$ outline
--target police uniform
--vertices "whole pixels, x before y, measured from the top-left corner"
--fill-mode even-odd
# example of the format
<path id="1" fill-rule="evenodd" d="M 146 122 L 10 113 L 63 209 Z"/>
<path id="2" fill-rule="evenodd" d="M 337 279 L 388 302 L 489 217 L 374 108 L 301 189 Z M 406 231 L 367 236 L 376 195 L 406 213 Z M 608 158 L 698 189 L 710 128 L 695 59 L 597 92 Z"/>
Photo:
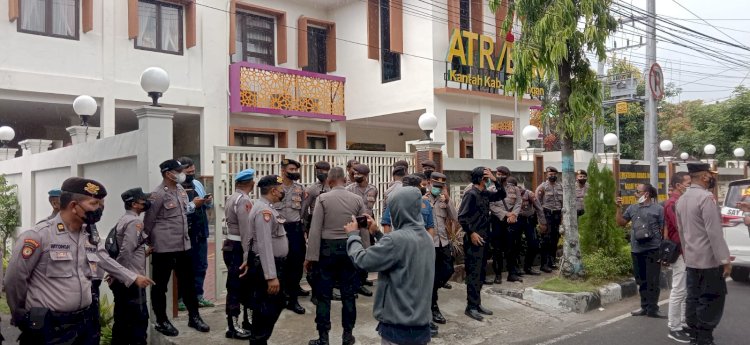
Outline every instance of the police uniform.
<path id="1" fill-rule="evenodd" d="M 120 282 L 114 281 L 110 286 L 114 296 L 114 323 L 112 329 L 112 344 L 147 344 L 148 321 L 149 315 L 147 307 L 146 290 L 134 285 L 126 286 Z M 146 250 L 145 245 L 147 236 L 143 230 L 143 222 L 138 214 L 132 210 L 126 210 L 125 214 L 118 220 L 116 227 L 116 235 L 119 246 L 119 254 L 116 259 L 122 266 L 141 275 L 146 275 Z M 122 193 L 121 197 L 125 203 L 131 203 L 135 201 L 145 201 L 148 206 L 148 195 L 143 193 L 142 188 L 134 188 Z"/>
<path id="2" fill-rule="evenodd" d="M 326 192 L 330 191 L 330 188 L 327 184 L 327 173 L 323 173 L 319 171 L 330 171 L 330 163 L 321 161 L 315 164 L 316 174 L 316 182 L 305 189 L 305 197 L 302 204 L 302 218 L 305 222 L 305 228 L 306 232 L 309 232 L 309 228 L 317 197 Z"/>
<path id="3" fill-rule="evenodd" d="M 254 203 L 244 191 L 238 189 L 227 199 L 224 211 L 227 228 L 227 236 L 223 243 L 222 252 L 224 263 L 227 268 L 226 289 L 227 287 L 226 308 L 228 327 L 226 338 L 248 339 L 250 335 L 249 331 L 240 326 L 237 320 L 241 311 L 241 304 L 249 305 L 249 297 L 246 291 L 246 279 L 239 278 L 242 273 L 240 266 L 250 258 L 250 240 L 252 236 L 252 226 L 249 216 Z M 235 176 L 235 183 L 253 180 L 255 173 L 254 169 L 247 169 L 242 171 Z M 246 311 L 244 317 L 249 329 L 249 319 Z"/>
<path id="4" fill-rule="evenodd" d="M 576 194 L 575 203 L 577 214 L 579 217 L 584 214 L 584 200 L 589 187 L 589 183 L 584 183 L 583 187 L 577 180 L 576 182 Z M 583 170 L 576 171 L 576 175 L 583 175 L 587 176 L 587 171 Z"/>
<path id="5" fill-rule="evenodd" d="M 526 239 L 526 252 L 524 258 L 524 273 L 532 275 L 539 275 L 540 273 L 532 268 L 534 261 L 539 250 L 539 243 L 536 228 L 537 224 L 547 225 L 545 216 L 541 205 L 531 190 L 521 189 L 521 196 L 522 204 L 518 219 L 518 226 L 521 227 Z"/>
<path id="6" fill-rule="evenodd" d="M 444 324 L 446 321 L 439 309 L 437 302 L 438 298 L 438 289 L 444 286 L 450 279 L 454 272 L 453 257 L 451 251 L 451 243 L 448 232 L 448 221 L 457 221 L 457 211 L 450 199 L 446 195 L 445 200 L 441 200 L 442 191 L 447 181 L 447 177 L 441 173 L 433 172 L 431 175 L 431 189 L 439 188 L 441 191 L 437 196 L 431 191 L 427 193 L 428 200 L 432 206 L 434 222 L 435 235 L 433 239 L 436 257 L 435 264 L 435 277 L 433 283 L 431 308 L 434 322 Z"/>
<path id="7" fill-rule="evenodd" d="M 98 330 L 89 309 L 92 303 L 92 279 L 96 274 L 97 269 L 102 268 L 118 280 L 129 286 L 137 279 L 136 274 L 124 268 L 109 256 L 102 243 L 94 244 L 90 243 L 88 233 L 82 228 L 73 232 L 64 223 L 59 215 L 21 233 L 9 261 L 5 277 L 6 295 L 14 323 L 21 331 L 20 344 L 52 344 L 65 343 L 94 344 Z M 101 199 L 106 196 L 106 189 L 96 181 L 79 178 L 69 178 L 63 184 L 61 189 L 66 193 L 73 193 Z"/>
<path id="8" fill-rule="evenodd" d="M 563 195 L 563 189 L 562 184 L 558 181 L 552 182 L 548 180 L 539 185 L 536 190 L 536 198 L 542 206 L 548 227 L 548 231 L 542 236 L 541 253 L 541 260 L 542 270 L 549 271 L 557 267 L 556 263 L 557 247 L 560 236 L 560 227 L 562 219 Z M 557 168 L 551 167 L 547 167 L 544 172 L 558 172 Z"/>
<path id="9" fill-rule="evenodd" d="M 281 201 L 274 204 L 274 207 L 285 221 L 283 226 L 287 235 L 289 250 L 290 255 L 287 255 L 284 279 L 287 280 L 282 284 L 287 299 L 287 308 L 299 314 L 304 314 L 305 310 L 298 302 L 298 295 L 308 294 L 300 288 L 299 284 L 304 272 L 303 266 L 306 249 L 305 236 L 302 221 L 302 203 L 305 198 L 304 186 L 297 182 L 291 180 L 289 184 L 284 183 L 285 196 Z M 291 165 L 295 165 L 298 169 L 302 164 L 292 159 L 284 159 L 281 163 L 282 168 Z"/>
<path id="10" fill-rule="evenodd" d="M 52 189 L 48 191 L 48 195 L 49 199 L 56 198 L 58 199 L 58 203 L 59 203 L 59 199 L 61 195 L 62 191 L 59 189 Z M 53 219 L 57 214 L 60 210 L 54 210 L 53 208 L 53 212 L 52 214 L 36 223 L 37 224 Z"/>
<path id="11" fill-rule="evenodd" d="M 519 187 L 506 183 L 505 187 L 506 197 L 499 201 L 492 202 L 490 205 L 490 210 L 493 214 L 491 240 L 493 264 L 493 269 L 495 273 L 495 284 L 502 283 L 502 270 L 503 256 L 505 256 L 506 265 L 506 269 L 508 273 L 508 281 L 516 281 L 521 280 L 519 277 L 518 260 L 521 241 L 521 232 L 518 227 L 517 223 L 509 223 L 508 218 L 509 214 L 519 215 L 522 203 Z"/>
<path id="12" fill-rule="evenodd" d="M 265 345 L 272 334 L 275 324 L 285 304 L 285 299 L 283 295 L 284 288 L 285 260 L 289 251 L 288 241 L 284 227 L 285 220 L 266 197 L 262 196 L 254 204 L 249 216 L 253 227 L 253 233 L 251 239 L 251 249 L 255 256 L 252 260 L 252 268 L 249 273 L 254 297 L 250 345 Z M 260 188 L 277 186 L 282 184 L 282 178 L 275 175 L 262 177 L 256 186 Z M 281 285 L 278 293 L 274 295 L 268 294 L 268 280 L 277 279 Z"/>
<path id="13" fill-rule="evenodd" d="M 355 183 L 349 184 L 346 189 L 351 192 L 361 197 L 365 203 L 367 211 L 370 216 L 374 216 L 374 207 L 378 197 L 379 193 L 377 189 L 374 185 L 368 183 L 364 188 L 359 186 L 359 183 Z M 354 166 L 355 171 L 365 176 L 366 179 L 370 172 L 369 166 L 363 164 L 359 164 Z"/>
<path id="14" fill-rule="evenodd" d="M 348 344 L 347 339 L 353 340 L 352 331 L 354 327 L 356 318 L 355 298 L 359 283 L 359 274 L 347 254 L 346 245 L 347 235 L 343 227 L 352 220 L 352 216 L 363 216 L 367 211 L 362 198 L 348 191 L 343 187 L 339 186 L 318 197 L 312 219 L 306 260 L 317 263 L 316 267 L 319 277 L 315 291 L 317 300 L 316 319 L 317 329 L 320 335 L 320 339 L 311 341 L 311 345 L 327 345 L 328 333 L 331 329 L 330 314 L 332 294 L 335 282 L 339 282 L 342 304 L 342 325 L 344 332 L 344 343 Z M 370 239 L 367 229 L 361 229 L 362 238 Z"/>
<path id="15" fill-rule="evenodd" d="M 711 191 L 703 186 L 693 182 L 691 186 L 677 201 L 676 208 L 678 226 L 686 269 L 687 294 L 685 316 L 692 340 L 697 344 L 713 344 L 713 331 L 721 320 L 727 291 L 726 283 L 723 273 L 724 266 L 730 262 L 730 253 L 723 234 L 720 211 Z M 691 174 L 704 171 L 709 171 L 709 165 L 704 163 L 690 163 L 687 170 Z"/>
<path id="16" fill-rule="evenodd" d="M 144 222 L 144 231 L 147 235 L 147 243 L 152 247 L 153 251 L 151 262 L 153 269 L 152 273 L 155 283 L 150 292 L 152 308 L 156 318 L 157 325 L 156 330 L 169 336 L 173 336 L 179 333 L 169 321 L 166 311 L 166 295 L 170 279 L 174 270 L 178 281 L 183 299 L 189 313 L 189 325 L 203 332 L 210 330 L 199 315 L 197 296 L 195 292 L 193 260 L 190 254 L 191 245 L 188 230 L 187 215 L 190 211 L 186 190 L 179 184 L 167 184 L 166 179 L 150 193 L 151 208 L 145 213 Z M 168 160 L 160 164 L 160 169 L 163 174 L 171 171 L 176 172 L 181 172 L 184 166 L 177 160 Z"/>

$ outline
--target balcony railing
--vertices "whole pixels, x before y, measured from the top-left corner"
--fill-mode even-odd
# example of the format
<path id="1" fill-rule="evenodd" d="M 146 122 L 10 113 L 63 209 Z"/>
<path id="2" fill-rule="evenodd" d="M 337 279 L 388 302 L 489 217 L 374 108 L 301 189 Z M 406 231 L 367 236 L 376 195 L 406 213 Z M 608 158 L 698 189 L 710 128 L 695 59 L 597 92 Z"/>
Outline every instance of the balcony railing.
<path id="1" fill-rule="evenodd" d="M 239 62 L 230 66 L 230 84 L 231 100 L 230 111 L 235 112 L 260 113 L 273 115 L 292 116 L 338 120 L 345 120 L 344 105 L 344 91 L 345 77 L 334 76 L 246 62 Z"/>

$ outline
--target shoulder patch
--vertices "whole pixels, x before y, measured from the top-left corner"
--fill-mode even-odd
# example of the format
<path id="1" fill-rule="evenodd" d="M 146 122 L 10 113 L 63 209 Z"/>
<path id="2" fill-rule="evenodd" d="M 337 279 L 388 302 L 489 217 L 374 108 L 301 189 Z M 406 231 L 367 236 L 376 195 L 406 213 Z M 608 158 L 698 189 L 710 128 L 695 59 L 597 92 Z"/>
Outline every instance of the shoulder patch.
<path id="1" fill-rule="evenodd" d="M 38 242 L 36 240 L 32 239 L 25 239 L 21 250 L 22 258 L 27 259 L 32 256 L 36 249 L 40 246 Z"/>
<path id="2" fill-rule="evenodd" d="M 245 208 L 248 213 L 252 210 L 253 204 L 250 202 L 249 202 L 245 204 Z"/>
<path id="3" fill-rule="evenodd" d="M 136 222 L 135 227 L 140 230 L 143 228 L 143 224 L 141 223 L 137 223 Z"/>
<path id="4" fill-rule="evenodd" d="M 270 221 L 273 217 L 273 213 L 269 210 L 264 210 L 262 211 L 263 217 L 265 222 L 270 222 Z"/>

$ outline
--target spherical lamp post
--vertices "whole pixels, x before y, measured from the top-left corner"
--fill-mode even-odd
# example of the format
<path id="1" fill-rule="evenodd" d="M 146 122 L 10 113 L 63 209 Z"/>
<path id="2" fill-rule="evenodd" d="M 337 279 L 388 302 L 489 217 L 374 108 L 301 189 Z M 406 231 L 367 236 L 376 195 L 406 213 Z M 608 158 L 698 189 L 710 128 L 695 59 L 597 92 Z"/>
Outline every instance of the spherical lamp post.
<path id="1" fill-rule="evenodd" d="M 685 162 L 689 159 L 689 154 L 686 152 L 682 152 L 680 155 L 680 159 L 682 159 L 684 163 Z"/>
<path id="2" fill-rule="evenodd" d="M 13 140 L 15 136 L 15 132 L 11 127 L 7 126 L 4 126 L 0 127 L 0 144 L 2 144 L 2 148 L 7 148 L 7 143 Z"/>
<path id="3" fill-rule="evenodd" d="M 73 102 L 73 107 L 76 114 L 80 117 L 81 121 L 81 126 L 89 127 L 88 122 L 89 118 L 95 114 L 98 107 L 96 101 L 91 96 L 85 95 L 81 95 L 76 98 Z"/>
<path id="4" fill-rule="evenodd" d="M 169 76 L 166 71 L 158 67 L 149 67 L 141 74 L 140 81 L 141 86 L 147 93 L 152 100 L 151 106 L 160 107 L 158 100 L 168 89 L 170 85 L 170 81 Z"/>
<path id="5" fill-rule="evenodd" d="M 432 141 L 431 135 L 436 128 L 438 124 L 438 120 L 436 116 L 432 113 L 426 112 L 420 116 L 418 120 L 418 124 L 420 128 L 425 134 L 428 141 Z"/>

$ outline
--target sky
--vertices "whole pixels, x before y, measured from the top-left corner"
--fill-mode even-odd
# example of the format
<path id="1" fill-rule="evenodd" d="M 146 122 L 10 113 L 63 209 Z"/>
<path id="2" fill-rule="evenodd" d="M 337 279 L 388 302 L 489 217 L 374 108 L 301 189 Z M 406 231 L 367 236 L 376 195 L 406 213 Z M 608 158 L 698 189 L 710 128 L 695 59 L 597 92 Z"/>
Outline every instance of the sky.
<path id="1" fill-rule="evenodd" d="M 656 9 L 657 15 L 693 30 L 730 43 L 746 47 L 746 49 L 731 46 L 704 38 L 691 37 L 672 30 L 683 30 L 657 20 L 657 61 L 665 73 L 665 83 L 672 82 L 683 91 L 680 96 L 667 100 L 673 102 L 696 99 L 712 102 L 724 100 L 731 96 L 732 90 L 740 84 L 750 87 L 750 0 L 656 0 Z M 619 48 L 640 43 L 641 37 L 646 44 L 646 24 L 623 24 L 608 42 L 608 48 Z M 637 66 L 645 70 L 646 66 L 645 59 L 646 47 L 620 50 L 612 54 L 626 58 Z M 631 5 L 646 10 L 646 0 L 613 0 L 614 5 L 623 4 L 621 12 L 632 13 L 627 7 Z M 695 43 L 714 49 L 724 60 L 709 55 L 705 49 L 696 47 Z M 677 45 L 667 40 L 695 47 L 698 51 Z M 679 39 L 673 35 L 689 39 L 692 44 Z"/>

